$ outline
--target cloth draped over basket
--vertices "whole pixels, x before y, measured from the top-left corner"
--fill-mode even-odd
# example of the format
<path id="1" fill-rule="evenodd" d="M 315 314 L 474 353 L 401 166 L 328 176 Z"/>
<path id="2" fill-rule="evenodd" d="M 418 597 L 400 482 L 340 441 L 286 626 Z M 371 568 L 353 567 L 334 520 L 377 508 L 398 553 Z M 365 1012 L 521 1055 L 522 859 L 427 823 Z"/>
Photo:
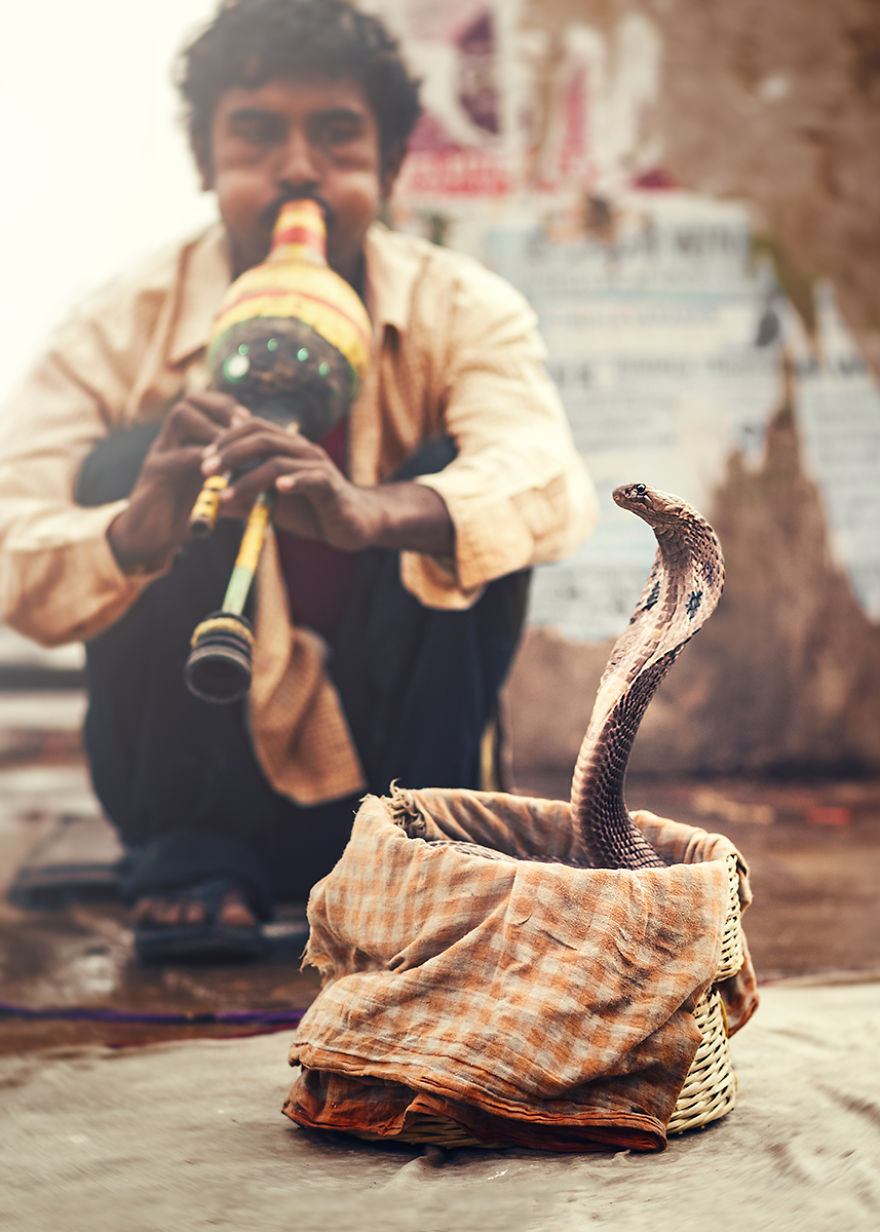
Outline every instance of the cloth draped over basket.
<path id="1" fill-rule="evenodd" d="M 579 868 L 527 859 L 536 856 L 563 861 L 582 858 L 567 803 L 461 790 L 423 789 L 364 798 L 349 843 L 334 870 L 313 888 L 309 903 L 310 938 L 303 961 L 322 975 L 322 990 L 302 1020 L 290 1049 L 290 1064 L 301 1066 L 283 1111 L 299 1124 L 381 1138 L 419 1140 L 419 1124 L 444 1124 L 463 1139 L 557 1150 L 659 1149 L 701 1038 L 692 1013 L 699 998 L 717 979 L 728 904 L 730 856 L 736 857 L 741 907 L 751 901 L 746 866 L 728 839 L 641 811 L 633 819 L 670 866 L 639 871 Z M 745 1023 L 758 1005 L 754 973 L 746 948 L 738 973 L 718 983 L 731 1035 Z M 516 858 L 492 861 L 429 840 L 471 840 Z"/>

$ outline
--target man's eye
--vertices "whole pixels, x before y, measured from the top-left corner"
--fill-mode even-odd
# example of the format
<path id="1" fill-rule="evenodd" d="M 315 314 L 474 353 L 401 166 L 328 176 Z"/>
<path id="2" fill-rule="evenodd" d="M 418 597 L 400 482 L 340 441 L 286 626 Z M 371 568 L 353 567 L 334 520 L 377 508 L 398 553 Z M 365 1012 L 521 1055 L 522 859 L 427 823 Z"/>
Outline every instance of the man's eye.
<path id="1" fill-rule="evenodd" d="M 242 117 L 235 120 L 231 126 L 232 135 L 239 140 L 254 145 L 262 145 L 271 144 L 281 139 L 282 134 L 281 125 L 271 117 Z"/>
<path id="2" fill-rule="evenodd" d="M 318 135 L 321 142 L 327 145 L 341 145 L 355 140 L 360 136 L 361 128 L 360 124 L 354 121 L 345 119 L 327 120 L 320 125 Z"/>

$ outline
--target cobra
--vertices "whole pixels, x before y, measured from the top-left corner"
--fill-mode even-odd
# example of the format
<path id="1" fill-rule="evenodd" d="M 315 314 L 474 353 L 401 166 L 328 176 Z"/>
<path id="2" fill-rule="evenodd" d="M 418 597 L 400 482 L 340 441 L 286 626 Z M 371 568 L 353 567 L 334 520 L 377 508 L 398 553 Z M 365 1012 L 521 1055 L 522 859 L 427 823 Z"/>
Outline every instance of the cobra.
<path id="1" fill-rule="evenodd" d="M 644 713 L 662 680 L 681 651 L 716 609 L 726 577 L 721 547 L 715 531 L 698 512 L 678 497 L 635 482 L 614 489 L 614 503 L 642 518 L 653 529 L 658 545 L 652 569 L 626 629 L 614 644 L 599 685 L 591 717 L 577 757 L 571 788 L 571 821 L 578 831 L 586 858 L 576 866 L 633 869 L 664 867 L 665 863 L 637 828 L 624 802 L 624 783 L 631 749 Z M 435 840 L 433 844 L 494 860 L 510 859 L 499 851 L 462 840 Z M 537 854 L 529 858 L 539 861 L 547 859 Z"/>
<path id="2" fill-rule="evenodd" d="M 653 529 L 658 545 L 652 569 L 625 632 L 616 640 L 600 682 L 590 721 L 578 753 L 571 789 L 572 818 L 592 867 L 631 868 L 662 867 L 664 863 L 642 836 L 624 803 L 624 782 L 631 749 L 644 714 L 659 685 L 678 655 L 716 609 L 726 575 L 721 548 L 716 532 L 700 514 L 681 499 L 638 482 L 617 487 L 612 494 L 617 505 L 638 515 Z"/>

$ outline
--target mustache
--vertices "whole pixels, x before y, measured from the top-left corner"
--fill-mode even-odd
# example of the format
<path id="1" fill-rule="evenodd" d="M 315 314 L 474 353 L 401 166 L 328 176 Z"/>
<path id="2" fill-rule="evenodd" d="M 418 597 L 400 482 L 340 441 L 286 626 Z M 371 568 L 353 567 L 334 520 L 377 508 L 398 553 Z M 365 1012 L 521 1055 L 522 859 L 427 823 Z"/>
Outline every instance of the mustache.
<path id="1" fill-rule="evenodd" d="M 324 199 L 314 192 L 288 190 L 282 193 L 262 211 L 259 217 L 261 225 L 270 232 L 274 227 L 282 207 L 289 202 L 300 200 L 313 200 L 321 209 L 325 220 L 325 224 L 328 228 L 334 220 L 334 212 Z"/>

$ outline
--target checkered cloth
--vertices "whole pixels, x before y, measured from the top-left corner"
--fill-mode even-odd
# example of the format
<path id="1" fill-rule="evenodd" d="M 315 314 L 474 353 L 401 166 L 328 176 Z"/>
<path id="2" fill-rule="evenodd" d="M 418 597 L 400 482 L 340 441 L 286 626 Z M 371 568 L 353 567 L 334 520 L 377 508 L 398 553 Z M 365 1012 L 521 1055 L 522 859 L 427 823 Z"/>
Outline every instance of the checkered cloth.
<path id="1" fill-rule="evenodd" d="M 528 861 L 528 856 L 583 860 L 567 804 L 494 793 L 428 789 L 363 800 L 349 843 L 334 870 L 314 887 L 309 904 L 310 938 L 304 961 L 321 972 L 324 987 L 300 1024 L 290 1050 L 290 1063 L 302 1066 L 283 1110 L 299 1124 L 382 1137 L 405 1135 L 421 1121 L 444 1121 L 480 1140 L 560 1150 L 658 1149 L 700 1039 L 691 1011 L 698 997 L 715 981 L 729 896 L 725 856 L 737 854 L 742 906 L 750 901 L 746 867 L 727 838 L 640 812 L 634 820 L 670 866 L 627 872 Z M 743 1024 L 758 1004 L 749 956 L 739 974 L 720 985 L 732 1033 Z M 515 858 L 491 861 L 430 840 L 472 840 Z"/>

